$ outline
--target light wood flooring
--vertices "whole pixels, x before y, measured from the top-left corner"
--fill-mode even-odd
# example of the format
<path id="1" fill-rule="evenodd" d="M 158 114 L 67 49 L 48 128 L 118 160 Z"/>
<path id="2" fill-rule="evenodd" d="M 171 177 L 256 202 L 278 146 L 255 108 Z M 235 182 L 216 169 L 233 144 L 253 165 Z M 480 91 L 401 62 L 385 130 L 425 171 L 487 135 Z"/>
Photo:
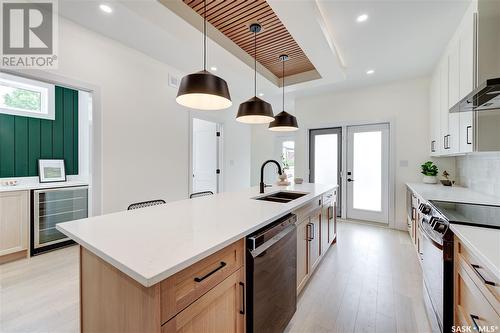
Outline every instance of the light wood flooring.
<path id="1" fill-rule="evenodd" d="M 422 275 L 416 252 L 412 244 L 408 233 L 366 224 L 344 222 L 338 224 L 338 242 L 329 250 L 298 299 L 297 311 L 287 328 L 286 332 L 331 332 L 346 333 L 351 332 L 418 333 L 431 332 L 425 312 L 422 294 Z"/>
<path id="2" fill-rule="evenodd" d="M 287 328 L 286 332 L 340 332 L 382 332 L 386 333 L 411 332 L 430 332 L 422 298 L 421 271 L 408 233 L 358 223 L 339 223 L 339 241 L 331 248 L 299 297 L 296 314 Z M 0 332 L 79 332 L 78 297 L 78 248 L 74 246 L 29 259 L 22 260 L 0 266 Z"/>
<path id="3" fill-rule="evenodd" d="M 27 333 L 79 332 L 79 269 L 78 246 L 72 246 L 28 259 L 24 259 L 6 264 L 0 266 L 0 333 L 20 332 Z"/>

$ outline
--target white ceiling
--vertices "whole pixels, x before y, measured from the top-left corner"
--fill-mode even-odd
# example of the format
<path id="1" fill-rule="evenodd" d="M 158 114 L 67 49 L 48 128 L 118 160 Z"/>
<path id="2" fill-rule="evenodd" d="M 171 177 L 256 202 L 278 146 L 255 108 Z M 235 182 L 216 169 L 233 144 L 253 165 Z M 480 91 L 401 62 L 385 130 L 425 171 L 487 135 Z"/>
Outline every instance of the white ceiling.
<path id="1" fill-rule="evenodd" d="M 297 94 L 308 93 L 336 89 L 343 89 L 401 79 L 429 75 L 459 23 L 470 1 L 446 0 L 393 0 L 389 1 L 379 0 L 364 1 L 352 0 L 317 0 L 293 1 L 269 0 L 271 5 L 284 24 L 311 58 L 323 77 L 322 82 L 310 82 L 296 86 Z M 325 37 L 333 40 L 344 66 L 344 78 L 338 79 L 338 73 L 328 73 L 322 67 L 338 67 L 336 54 L 318 49 L 324 49 Z M 323 18 L 327 33 L 311 33 L 311 26 L 320 24 Z M 368 20 L 361 23 L 355 21 L 360 14 L 368 14 Z M 370 69 L 376 70 L 370 77 L 365 73 Z M 322 53 L 317 58 L 316 53 Z"/>
<path id="2" fill-rule="evenodd" d="M 429 75 L 464 13 L 469 1 L 442 0 L 422 0 L 362 1 L 352 0 L 336 1 L 304 0 L 300 1 L 268 0 L 273 9 L 313 63 L 323 78 L 317 80 L 298 84 L 287 88 L 288 94 L 296 96 L 369 85 L 394 80 Z M 117 1 L 104 1 L 113 7 L 114 12 L 108 16 L 98 9 L 99 1 L 61 0 L 59 6 L 61 15 L 101 34 L 108 36 L 187 73 L 201 69 L 201 33 L 155 0 Z M 233 55 L 214 43 L 209 43 L 209 65 L 218 66 L 217 74 L 227 80 L 233 96 L 239 96 L 234 102 L 238 103 L 252 95 L 252 69 Z M 265 94 L 264 98 L 274 102 L 275 111 L 280 108 L 279 97 L 281 90 L 262 76 L 259 80 L 259 90 Z M 369 19 L 361 24 L 356 22 L 356 17 L 363 13 L 369 14 Z M 368 77 L 365 72 L 369 69 L 374 69 L 376 73 Z"/>

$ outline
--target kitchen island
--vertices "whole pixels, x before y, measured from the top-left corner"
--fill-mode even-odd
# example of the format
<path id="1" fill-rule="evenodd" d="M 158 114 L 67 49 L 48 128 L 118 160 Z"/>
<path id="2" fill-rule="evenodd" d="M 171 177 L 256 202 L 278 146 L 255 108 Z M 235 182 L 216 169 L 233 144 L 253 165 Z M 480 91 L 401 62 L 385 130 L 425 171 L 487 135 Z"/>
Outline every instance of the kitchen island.
<path id="1" fill-rule="evenodd" d="M 82 220 L 59 224 L 58 229 L 81 245 L 81 331 L 129 331 L 168 332 L 183 329 L 202 331 L 224 330 L 243 331 L 245 318 L 244 289 L 245 278 L 244 269 L 245 236 L 292 212 L 298 215 L 297 236 L 305 229 L 306 241 L 316 237 L 307 234 L 310 229 L 321 235 L 321 212 L 326 222 L 334 216 L 333 201 L 336 185 L 304 184 L 267 188 L 265 194 L 259 194 L 257 188 L 174 202 L 154 207 L 105 215 Z M 304 248 L 305 255 L 297 255 L 298 259 L 308 263 L 311 256 L 315 266 L 328 247 L 322 244 L 333 244 L 335 231 L 329 232 L 326 223 L 323 232 L 325 242 L 312 247 L 312 253 Z M 268 202 L 254 198 L 278 191 L 294 191 L 308 194 L 287 203 Z M 297 248 L 301 248 L 302 237 L 298 237 Z M 206 311 L 207 318 L 200 316 L 200 311 Z M 305 267 L 307 277 L 313 269 Z M 298 263 L 298 269 L 304 270 L 303 263 Z M 319 227 L 308 228 L 307 224 L 315 224 Z M 206 318 L 194 322 L 193 317 Z M 218 318 L 223 312 L 227 318 Z M 325 201 L 330 206 L 323 209 Z"/>

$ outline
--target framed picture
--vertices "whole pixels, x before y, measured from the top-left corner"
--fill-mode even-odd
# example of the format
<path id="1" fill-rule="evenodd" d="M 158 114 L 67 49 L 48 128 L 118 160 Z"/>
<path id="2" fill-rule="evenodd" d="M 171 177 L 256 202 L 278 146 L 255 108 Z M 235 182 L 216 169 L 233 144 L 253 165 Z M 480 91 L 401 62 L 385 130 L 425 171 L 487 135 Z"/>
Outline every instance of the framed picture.
<path id="1" fill-rule="evenodd" d="M 65 164 L 63 159 L 38 159 L 39 171 L 39 179 L 40 183 L 59 182 L 66 182 Z"/>

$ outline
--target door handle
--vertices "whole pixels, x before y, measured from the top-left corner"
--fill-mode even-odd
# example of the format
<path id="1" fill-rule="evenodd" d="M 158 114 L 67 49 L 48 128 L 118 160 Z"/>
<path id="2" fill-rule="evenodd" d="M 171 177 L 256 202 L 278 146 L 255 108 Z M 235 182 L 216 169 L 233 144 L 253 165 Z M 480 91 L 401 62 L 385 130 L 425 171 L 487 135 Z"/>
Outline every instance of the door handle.
<path id="1" fill-rule="evenodd" d="M 241 314 L 245 314 L 245 284 L 243 282 L 239 282 L 240 288 L 241 286 L 242 296 L 242 305 L 241 305 L 239 313 Z"/>
<path id="2" fill-rule="evenodd" d="M 467 126 L 466 131 L 466 144 L 472 144 L 472 141 L 470 141 L 469 133 L 472 131 L 472 126 Z"/>
<path id="3" fill-rule="evenodd" d="M 349 182 L 353 182 L 354 180 L 350 178 L 348 178 L 347 181 Z"/>

